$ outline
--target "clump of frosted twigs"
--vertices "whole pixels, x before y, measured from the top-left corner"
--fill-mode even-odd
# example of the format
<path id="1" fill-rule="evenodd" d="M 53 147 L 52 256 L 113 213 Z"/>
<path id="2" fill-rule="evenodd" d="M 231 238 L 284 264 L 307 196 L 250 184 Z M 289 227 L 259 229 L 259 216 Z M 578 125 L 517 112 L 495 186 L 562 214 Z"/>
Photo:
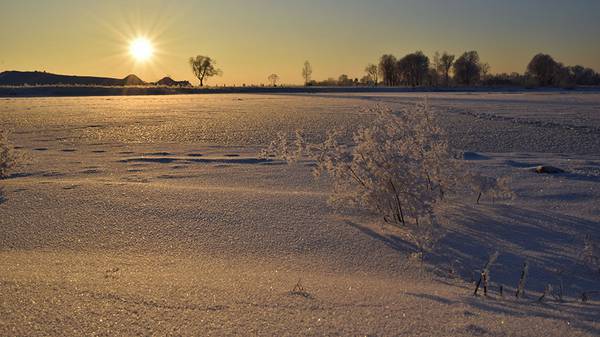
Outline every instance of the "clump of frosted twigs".
<path id="1" fill-rule="evenodd" d="M 269 146 L 261 151 L 260 156 L 263 158 L 275 157 L 289 163 L 293 163 L 299 160 L 304 156 L 310 156 L 309 147 L 305 140 L 304 132 L 301 130 L 296 130 L 293 141 L 291 141 L 285 132 L 279 132 L 276 139 L 271 142 Z"/>
<path id="2" fill-rule="evenodd" d="M 487 262 L 483 268 L 480 273 L 480 280 L 476 283 L 476 287 L 473 295 L 476 296 L 480 287 L 483 287 L 484 296 L 487 296 L 490 279 L 490 271 L 491 267 L 495 262 L 499 255 L 499 251 L 495 251 L 489 258 Z"/>
<path id="3" fill-rule="evenodd" d="M 300 278 L 293 288 L 289 293 L 290 295 L 299 296 L 307 298 L 312 298 L 312 295 L 307 291 L 306 291 L 301 282 L 301 280 Z"/>
<path id="4" fill-rule="evenodd" d="M 521 298 L 525 296 L 525 286 L 528 274 L 529 268 L 527 261 L 525 261 L 523 265 L 516 292 L 515 297 L 517 298 Z"/>
<path id="5" fill-rule="evenodd" d="M 597 244 L 593 239 L 591 235 L 587 234 L 583 241 L 583 247 L 581 252 L 580 257 L 583 263 L 584 263 L 592 269 L 597 269 L 600 273 L 600 250 Z"/>
<path id="6" fill-rule="evenodd" d="M 377 116 L 369 125 L 360 127 L 354 134 L 350 143 L 345 142 L 341 132 L 334 130 L 328 132 L 323 143 L 310 143 L 305 140 L 303 132 L 299 131 L 293 136 L 281 133 L 261 155 L 265 158 L 277 158 L 293 163 L 305 156 L 317 162 L 314 171 L 315 176 L 327 175 L 331 180 L 333 190 L 329 201 L 334 205 L 345 207 L 359 207 L 379 216 L 387 223 L 411 229 L 409 233 L 414 243 L 423 250 L 434 241 L 437 236 L 433 230 L 436 226 L 435 212 L 446 200 L 445 195 L 457 186 L 481 180 L 474 175 L 465 175 L 460 163 L 449 148 L 446 134 L 439 126 L 428 104 L 424 103 L 396 113 L 385 106 L 377 106 L 369 111 Z M 505 184 L 491 179 L 478 185 L 477 190 L 487 194 Z"/>
<path id="7" fill-rule="evenodd" d="M 13 170 L 17 163 L 18 157 L 11 142 L 9 141 L 8 136 L 8 132 L 0 129 L 0 179 L 7 177 L 9 173 Z"/>
<path id="8" fill-rule="evenodd" d="M 479 204 L 482 197 L 486 196 L 493 199 L 511 199 L 515 196 L 510 188 L 510 177 L 501 177 L 499 178 L 472 174 L 466 176 L 472 189 L 477 195 L 476 203 Z"/>
<path id="9" fill-rule="evenodd" d="M 547 297 L 552 296 L 556 302 L 563 302 L 562 292 L 562 288 L 557 291 L 555 291 L 553 286 L 551 285 L 553 284 L 547 284 L 542 295 L 538 298 L 538 302 L 543 302 Z"/>
<path id="10" fill-rule="evenodd" d="M 325 174 L 332 178 L 333 183 L 332 204 L 356 205 L 381 215 L 386 222 L 402 225 L 409 223 L 418 224 L 421 219 L 431 216 L 434 205 L 444 197 L 444 193 L 453 184 L 454 170 L 445 135 L 438 126 L 426 103 L 396 114 L 385 107 L 378 107 L 371 111 L 378 115 L 370 126 L 360 128 L 354 135 L 351 147 L 341 143 L 341 133 L 337 131 L 328 132 L 325 141 L 319 144 L 307 144 L 301 132 L 297 132 L 294 141 L 290 141 L 285 134 L 281 134 L 262 155 L 273 155 L 289 162 L 294 162 L 301 156 L 307 154 L 316 161 L 314 174 L 318 176 Z"/>

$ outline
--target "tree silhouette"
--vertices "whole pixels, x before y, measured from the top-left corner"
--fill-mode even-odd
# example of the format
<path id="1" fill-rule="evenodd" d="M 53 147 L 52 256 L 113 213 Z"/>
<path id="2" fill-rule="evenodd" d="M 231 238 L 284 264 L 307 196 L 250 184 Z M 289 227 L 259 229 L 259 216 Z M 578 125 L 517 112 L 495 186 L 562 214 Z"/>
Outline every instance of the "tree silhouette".
<path id="1" fill-rule="evenodd" d="M 189 62 L 195 75 L 200 82 L 200 86 L 203 87 L 204 81 L 210 77 L 223 74 L 221 70 L 216 68 L 216 61 L 207 56 L 198 55 L 198 56 L 189 58 Z"/>
<path id="2" fill-rule="evenodd" d="M 458 84 L 467 85 L 472 85 L 479 81 L 481 74 L 481 66 L 479 56 L 476 51 L 470 51 L 466 52 L 458 58 L 454 64 L 454 75 L 455 79 Z"/>
<path id="3" fill-rule="evenodd" d="M 555 84 L 555 78 L 558 71 L 559 65 L 550 55 L 546 54 L 539 53 L 533 57 L 527 67 L 527 73 L 533 77 L 534 77 L 540 86 L 549 86 Z"/>
<path id="4" fill-rule="evenodd" d="M 373 84 L 375 86 L 377 86 L 378 82 L 378 80 L 379 70 L 377 66 L 373 64 L 368 64 L 365 69 L 365 73 L 366 72 L 369 79 Z"/>
<path id="5" fill-rule="evenodd" d="M 424 55 L 421 51 L 417 51 L 417 52 L 407 55 L 401 59 L 397 63 L 397 67 L 398 75 L 403 83 L 414 87 L 422 85 L 426 79 L 429 67 L 429 61 L 428 57 Z"/>
<path id="6" fill-rule="evenodd" d="M 480 67 L 481 71 L 481 76 L 483 80 L 486 80 L 489 73 L 490 73 L 491 67 L 487 62 L 483 62 L 485 63 L 481 63 Z"/>
<path id="7" fill-rule="evenodd" d="M 568 67 L 569 71 L 572 75 L 574 80 L 577 85 L 591 85 L 598 84 L 600 81 L 598 81 L 598 74 L 594 70 L 590 68 L 586 68 L 580 65 L 575 65 L 577 66 Z"/>
<path id="8" fill-rule="evenodd" d="M 276 74 L 274 73 L 270 75 L 269 74 L 268 79 L 269 81 L 273 87 L 277 86 L 277 82 L 279 81 L 279 76 Z"/>
<path id="9" fill-rule="evenodd" d="M 449 78 L 450 80 L 449 74 L 450 70 L 452 67 L 454 62 L 455 56 L 447 53 L 448 52 L 443 52 L 439 59 L 438 70 L 437 68 L 438 73 L 442 74 L 442 75 L 444 79 L 444 84 L 445 86 L 449 86 Z"/>
<path id="10" fill-rule="evenodd" d="M 313 72 L 311 64 L 310 65 L 309 61 L 305 61 L 302 71 L 302 75 L 304 79 L 305 83 L 305 85 L 308 85 L 311 79 L 312 73 Z"/>
<path id="11" fill-rule="evenodd" d="M 386 54 L 381 57 L 379 64 L 379 70 L 381 73 L 383 78 L 383 82 L 385 86 L 394 86 L 399 84 L 396 68 L 396 64 L 397 62 L 396 58 L 392 55 Z"/>
<path id="12" fill-rule="evenodd" d="M 354 85 L 354 83 L 352 79 L 347 75 L 345 74 L 343 74 L 338 77 L 337 85 L 340 86 L 350 86 Z"/>

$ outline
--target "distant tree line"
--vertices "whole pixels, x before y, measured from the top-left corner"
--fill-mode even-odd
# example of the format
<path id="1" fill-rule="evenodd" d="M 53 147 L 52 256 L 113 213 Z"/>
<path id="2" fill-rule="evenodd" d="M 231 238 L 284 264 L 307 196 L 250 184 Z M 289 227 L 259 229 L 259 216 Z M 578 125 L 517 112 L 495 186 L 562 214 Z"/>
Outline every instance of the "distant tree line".
<path id="1" fill-rule="evenodd" d="M 540 53 L 534 56 L 528 65 L 526 76 L 531 77 L 535 85 L 544 86 L 572 87 L 580 85 L 600 85 L 600 74 L 591 69 L 580 65 L 572 66 L 565 66 L 561 63 L 556 61 L 549 55 Z"/>
<path id="2" fill-rule="evenodd" d="M 503 73 L 497 74 L 490 74 L 491 68 L 488 63 L 482 62 L 477 51 L 468 51 L 457 57 L 453 54 L 436 52 L 432 60 L 421 51 L 416 51 L 398 59 L 394 55 L 386 54 L 380 57 L 378 65 L 369 64 L 364 68 L 365 75 L 361 78 L 352 78 L 345 74 L 340 75 L 337 79 L 332 78 L 322 81 L 312 80 L 313 69 L 309 61 L 305 61 L 301 72 L 306 86 L 375 86 L 382 85 L 391 87 L 396 86 L 421 87 L 483 86 L 561 87 L 566 88 L 600 85 L 600 74 L 594 70 L 580 65 L 572 66 L 566 66 L 556 61 L 549 55 L 540 53 L 532 58 L 523 74 L 514 72 L 510 74 Z M 222 74 L 221 70 L 217 68 L 215 60 L 207 56 L 199 55 L 188 59 L 193 71 L 202 86 L 208 78 Z M 276 86 L 280 79 L 279 75 L 273 73 L 267 77 L 270 85 Z"/>
<path id="3" fill-rule="evenodd" d="M 554 60 L 550 55 L 538 54 L 530 61 L 524 74 L 514 73 L 490 74 L 491 68 L 488 63 L 482 62 L 477 51 L 468 51 L 457 57 L 446 52 L 440 53 L 436 52 L 432 60 L 421 51 L 417 51 L 398 59 L 394 55 L 386 54 L 381 56 L 378 65 L 370 64 L 365 67 L 365 75 L 361 78 L 351 78 L 345 74 L 340 75 L 337 79 L 332 78 L 322 81 L 311 80 L 312 68 L 308 62 L 304 63 L 303 74 L 306 86 L 373 86 L 382 85 L 386 86 L 431 87 L 476 86 L 495 86 L 554 87 L 571 88 L 577 86 L 583 86 L 600 85 L 600 75 L 595 70 L 578 65 L 574 66 L 565 66 L 561 63 Z"/>

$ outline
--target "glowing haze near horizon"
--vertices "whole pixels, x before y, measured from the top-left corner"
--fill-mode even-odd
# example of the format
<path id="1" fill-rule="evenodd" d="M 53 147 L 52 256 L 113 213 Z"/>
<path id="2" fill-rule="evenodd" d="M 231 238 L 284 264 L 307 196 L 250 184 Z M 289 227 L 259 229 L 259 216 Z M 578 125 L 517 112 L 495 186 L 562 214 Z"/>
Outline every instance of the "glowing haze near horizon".
<path id="1" fill-rule="evenodd" d="M 0 0 L 0 70 L 43 70 L 54 73 L 120 77 L 133 73 L 148 81 L 155 81 L 168 74 L 178 80 L 195 80 L 187 63 L 190 56 L 201 54 L 213 57 L 224 72 L 223 76 L 210 79 L 208 84 L 252 84 L 267 83 L 267 75 L 278 73 L 282 83 L 302 83 L 301 68 L 305 60 L 312 62 L 314 79 L 336 78 L 342 73 L 361 78 L 365 64 L 376 63 L 381 54 L 390 53 L 400 56 L 420 49 L 431 57 L 435 51 L 448 51 L 457 55 L 467 50 L 478 50 L 483 61 L 491 65 L 493 73 L 523 71 L 530 58 L 537 52 L 548 53 L 567 65 L 581 64 L 600 71 L 600 45 L 597 41 L 600 30 L 600 0 L 503 0 L 405 1 L 395 0 L 306 0 L 298 1 L 278 0 L 131 1 L 51 0 L 45 1 L 23 0 Z M 129 51 L 131 41 L 140 37 L 152 40 L 154 52 L 151 59 L 143 62 L 132 58 Z"/>

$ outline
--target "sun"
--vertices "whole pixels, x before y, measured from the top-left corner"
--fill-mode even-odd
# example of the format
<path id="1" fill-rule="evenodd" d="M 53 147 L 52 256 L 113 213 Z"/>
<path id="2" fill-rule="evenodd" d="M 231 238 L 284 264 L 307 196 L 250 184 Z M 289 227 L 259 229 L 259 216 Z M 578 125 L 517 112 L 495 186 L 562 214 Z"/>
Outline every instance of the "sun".
<path id="1" fill-rule="evenodd" d="M 132 57 L 137 61 L 147 61 L 153 56 L 154 50 L 152 43 L 146 38 L 140 37 L 135 39 L 130 43 L 129 50 Z"/>

